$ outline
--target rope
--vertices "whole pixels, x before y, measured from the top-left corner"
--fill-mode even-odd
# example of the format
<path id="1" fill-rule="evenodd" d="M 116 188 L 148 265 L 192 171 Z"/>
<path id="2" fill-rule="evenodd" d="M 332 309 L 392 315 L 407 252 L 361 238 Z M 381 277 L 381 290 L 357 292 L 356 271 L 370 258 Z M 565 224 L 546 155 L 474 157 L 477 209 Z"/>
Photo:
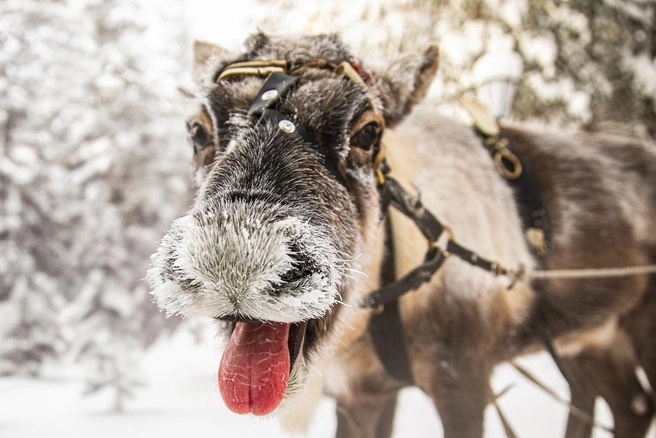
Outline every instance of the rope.
<path id="1" fill-rule="evenodd" d="M 617 268 L 601 268 L 579 269 L 543 270 L 537 270 L 525 272 L 522 268 L 510 274 L 518 279 L 550 279 L 597 278 L 620 277 L 642 275 L 656 274 L 656 265 L 644 265 L 642 266 L 637 266 Z"/>
<path id="2" fill-rule="evenodd" d="M 539 380 L 525 368 L 513 361 L 509 363 L 513 368 L 530 381 L 545 392 L 547 394 L 556 401 L 568 407 L 573 416 L 586 423 L 596 428 L 603 430 L 607 432 L 614 433 L 614 430 L 598 422 L 587 413 L 574 405 L 568 400 L 562 397 Z"/>

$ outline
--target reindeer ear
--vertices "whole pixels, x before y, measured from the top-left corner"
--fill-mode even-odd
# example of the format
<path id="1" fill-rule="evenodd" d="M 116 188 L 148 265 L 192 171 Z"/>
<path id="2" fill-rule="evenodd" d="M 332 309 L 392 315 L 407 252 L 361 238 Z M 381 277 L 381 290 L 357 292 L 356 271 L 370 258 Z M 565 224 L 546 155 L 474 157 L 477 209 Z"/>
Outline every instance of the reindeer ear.
<path id="1" fill-rule="evenodd" d="M 439 52 L 437 46 L 431 46 L 421 54 L 403 55 L 386 63 L 382 68 L 374 69 L 373 74 L 379 90 L 383 106 L 383 114 L 387 125 L 392 126 L 398 123 L 410 112 L 414 105 L 421 101 L 424 97 L 435 75 L 438 66 Z"/>
<path id="2" fill-rule="evenodd" d="M 201 85 L 206 80 L 211 79 L 210 77 L 219 63 L 228 59 L 230 55 L 229 51 L 213 44 L 207 42 L 195 40 L 193 46 L 193 66 L 192 73 L 195 84 Z"/>

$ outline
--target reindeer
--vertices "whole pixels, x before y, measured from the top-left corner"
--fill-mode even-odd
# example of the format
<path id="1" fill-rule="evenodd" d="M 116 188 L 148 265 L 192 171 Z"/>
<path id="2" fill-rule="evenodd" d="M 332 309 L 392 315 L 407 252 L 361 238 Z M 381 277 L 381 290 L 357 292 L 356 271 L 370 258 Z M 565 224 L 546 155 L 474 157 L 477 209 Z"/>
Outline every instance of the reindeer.
<path id="1" fill-rule="evenodd" d="M 506 266 L 524 265 L 527 269 L 598 268 L 640 265 L 656 262 L 656 147 L 610 136 L 583 134 L 567 135 L 515 126 L 503 126 L 501 134 L 532 167 L 550 215 L 553 237 L 547 257 L 534 256 L 525 239 L 514 194 L 473 130 L 420 104 L 437 70 L 438 48 L 363 67 L 336 35 L 273 37 L 260 33 L 250 38 L 239 56 L 207 43 L 195 43 L 195 76 L 201 85 L 203 101 L 200 112 L 188 124 L 198 190 L 192 210 L 174 222 L 153 258 L 148 277 L 156 304 L 170 314 L 214 318 L 228 342 L 218 370 L 219 389 L 228 408 L 239 414 L 310 413 L 322 392 L 337 398 L 339 437 L 388 437 L 391 431 L 397 393 L 407 384 L 391 377 L 374 351 L 368 325 L 376 311 L 359 304 L 380 286 L 386 236 L 379 189 L 382 153 L 394 178 L 407 188 L 413 183 L 422 190 L 423 205 L 451 228 L 458 242 Z M 398 300 L 414 384 L 431 397 L 442 420 L 446 438 L 482 437 L 484 409 L 492 398 L 488 379 L 497 364 L 542 348 L 535 322 L 542 321 L 578 388 L 576 399 L 587 412 L 597 394 L 606 398 L 614 412 L 616 436 L 643 437 L 652 417 L 652 400 L 636 379 L 635 368 L 642 365 L 652 385 L 656 382 L 656 361 L 653 336 L 656 331 L 656 282 L 643 275 L 604 279 L 559 279 L 510 283 L 451 256 L 429 282 Z M 422 263 L 427 241 L 409 219 L 391 211 L 396 275 L 403 275 Z M 590 425 L 572 420 L 567 431 L 569 438 L 590 435 Z M 276 72 L 282 75 L 273 92 L 262 87 Z"/>

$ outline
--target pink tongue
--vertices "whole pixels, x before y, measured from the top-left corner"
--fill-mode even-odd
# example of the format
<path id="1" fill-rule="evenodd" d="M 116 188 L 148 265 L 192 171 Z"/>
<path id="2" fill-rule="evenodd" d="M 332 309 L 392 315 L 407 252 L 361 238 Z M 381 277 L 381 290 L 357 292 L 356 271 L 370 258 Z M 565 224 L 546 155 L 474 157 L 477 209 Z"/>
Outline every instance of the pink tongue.
<path id="1" fill-rule="evenodd" d="M 219 389 L 226 406 L 235 413 L 242 414 L 266 415 L 273 411 L 281 402 L 287 387 L 290 368 L 290 359 L 288 344 L 290 324 L 280 323 L 243 323 L 237 322 L 219 365 L 218 375 Z"/>

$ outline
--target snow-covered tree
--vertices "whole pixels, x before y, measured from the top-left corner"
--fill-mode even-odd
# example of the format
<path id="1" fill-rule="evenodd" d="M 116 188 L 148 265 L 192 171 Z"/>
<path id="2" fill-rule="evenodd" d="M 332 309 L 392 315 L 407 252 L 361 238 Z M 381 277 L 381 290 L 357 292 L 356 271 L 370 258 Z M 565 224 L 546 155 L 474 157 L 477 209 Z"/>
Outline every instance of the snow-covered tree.
<path id="1" fill-rule="evenodd" d="M 528 63 L 527 75 L 523 84 L 525 88 L 517 104 L 533 117 L 548 118 L 555 116 L 561 119 L 576 117 L 591 130 L 607 130 L 635 136 L 656 138 L 656 2 L 652 0 L 602 0 L 540 1 L 530 0 L 522 22 L 522 29 L 517 31 L 518 46 Z M 540 60 L 539 47 L 551 47 L 549 59 Z"/>
<path id="2" fill-rule="evenodd" d="M 189 204 L 188 150 L 184 131 L 185 104 L 177 90 L 191 46 L 179 19 L 182 5 L 175 1 L 141 2 L 134 0 L 71 0 L 55 2 L 32 0 L 6 0 L 0 4 L 0 170 L 0 317 L 0 337 L 10 341 L 0 343 L 0 373 L 38 373 L 40 363 L 49 358 L 64 360 L 74 358 L 89 365 L 89 391 L 110 387 L 116 391 L 118 409 L 136 380 L 138 352 L 168 330 L 167 324 L 151 303 L 144 279 L 149 257 L 171 221 Z"/>
<path id="3" fill-rule="evenodd" d="M 512 117 L 519 120 L 532 120 L 560 126 L 609 131 L 642 137 L 656 137 L 656 2 L 649 0 L 385 0 L 343 3 L 297 0 L 261 0 L 264 6 L 254 11 L 254 23 L 263 30 L 274 33 L 339 31 L 355 51 L 368 57 L 387 56 L 424 47 L 436 41 L 441 50 L 439 75 L 429 94 L 429 100 L 452 111 L 461 111 L 456 102 L 465 93 L 475 91 L 476 85 L 471 71 L 476 60 L 486 53 L 498 50 L 515 50 L 523 57 L 525 69 L 519 87 Z"/>

